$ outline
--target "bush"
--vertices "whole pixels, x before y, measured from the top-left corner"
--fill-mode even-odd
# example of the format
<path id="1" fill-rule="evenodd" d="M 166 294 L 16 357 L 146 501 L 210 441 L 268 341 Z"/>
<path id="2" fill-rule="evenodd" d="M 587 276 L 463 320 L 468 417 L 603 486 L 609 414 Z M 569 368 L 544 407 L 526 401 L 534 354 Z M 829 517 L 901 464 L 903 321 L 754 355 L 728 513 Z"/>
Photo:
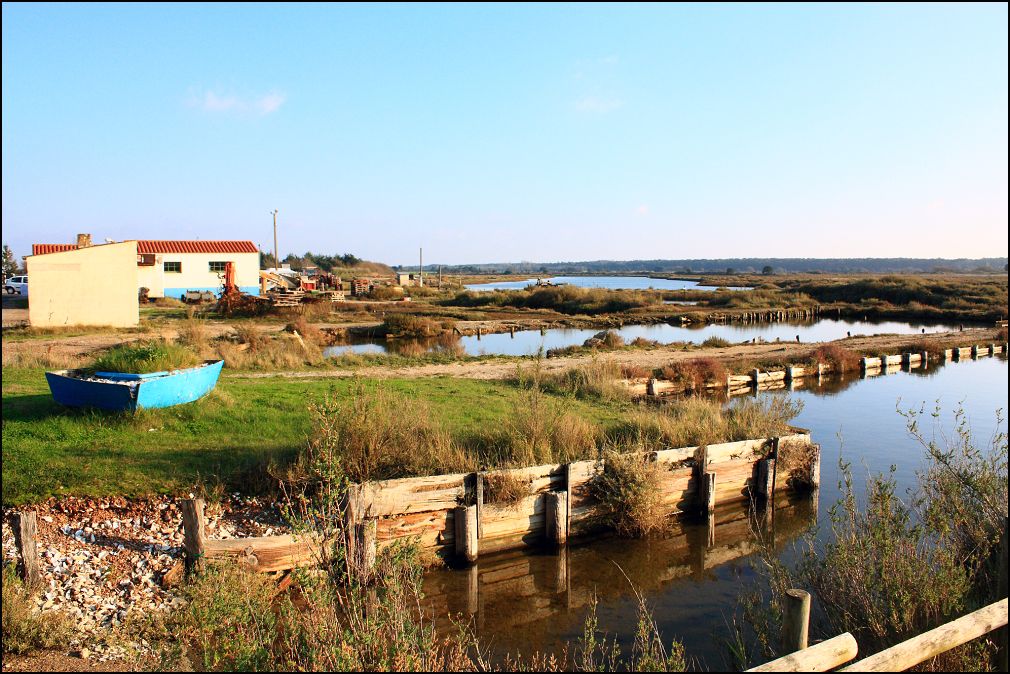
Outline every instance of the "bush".
<path id="1" fill-rule="evenodd" d="M 724 387 L 727 380 L 727 371 L 720 361 L 712 358 L 696 358 L 688 361 L 677 361 L 665 367 L 661 371 L 662 376 L 669 381 L 679 384 L 691 389 L 697 390 L 702 388 L 707 384 L 716 384 Z"/>
<path id="2" fill-rule="evenodd" d="M 841 372 L 850 371 L 859 368 L 860 358 L 859 354 L 840 346 L 833 344 L 825 344 L 814 350 L 808 357 L 808 362 L 815 366 L 820 363 L 829 364 L 834 372 Z"/>
<path id="3" fill-rule="evenodd" d="M 304 314 L 286 325 L 285 330 L 287 332 L 300 335 L 305 341 L 316 346 L 325 346 L 330 344 L 330 337 L 316 326 L 309 323 Z"/>
<path id="4" fill-rule="evenodd" d="M 71 635 L 70 621 L 61 613 L 54 611 L 39 613 L 35 607 L 34 602 L 16 573 L 13 565 L 5 563 L 3 568 L 2 583 L 2 650 L 4 654 L 20 655 L 43 649 L 53 648 L 65 644 Z"/>
<path id="5" fill-rule="evenodd" d="M 646 460 L 640 455 L 608 452 L 605 457 L 603 470 L 588 483 L 588 493 L 598 504 L 600 522 L 614 529 L 618 535 L 628 537 L 640 537 L 663 530 L 667 523 L 667 514 L 663 506 L 661 492 L 659 488 L 659 471 L 655 463 Z"/>
<path id="6" fill-rule="evenodd" d="M 456 325 L 453 320 L 438 320 L 428 317 L 409 314 L 388 314 L 383 325 L 383 330 L 388 336 L 399 337 L 427 338 L 438 336 L 444 333 L 451 333 Z"/>
<path id="7" fill-rule="evenodd" d="M 723 338 L 715 336 L 711 336 L 702 342 L 702 346 L 708 348 L 725 348 L 733 345 L 729 341 Z"/>

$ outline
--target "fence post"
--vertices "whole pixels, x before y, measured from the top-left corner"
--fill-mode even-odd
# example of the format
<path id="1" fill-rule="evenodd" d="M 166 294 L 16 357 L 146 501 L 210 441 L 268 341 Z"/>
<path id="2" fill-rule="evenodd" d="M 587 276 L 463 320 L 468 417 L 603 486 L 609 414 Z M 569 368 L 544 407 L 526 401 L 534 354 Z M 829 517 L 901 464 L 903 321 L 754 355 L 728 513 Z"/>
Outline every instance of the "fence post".
<path id="1" fill-rule="evenodd" d="M 762 498 L 766 500 L 772 499 L 774 494 L 774 484 L 775 462 L 775 458 L 765 458 L 757 462 L 757 494 Z"/>
<path id="2" fill-rule="evenodd" d="M 478 557 L 477 518 L 477 510 L 476 505 L 470 506 L 457 506 L 454 510 L 455 551 L 458 556 L 464 559 L 469 563 L 475 563 Z"/>
<path id="3" fill-rule="evenodd" d="M 196 498 L 183 500 L 180 505 L 183 518 L 184 532 L 184 547 L 186 555 L 186 566 L 187 572 L 198 572 L 203 570 L 206 538 L 204 513 L 205 507 L 203 499 Z"/>
<path id="4" fill-rule="evenodd" d="M 356 554 L 355 560 L 360 581 L 367 584 L 370 580 L 375 566 L 377 550 L 377 518 L 369 518 L 356 524 L 354 529 L 356 542 L 355 546 Z"/>
<path id="5" fill-rule="evenodd" d="M 33 511 L 15 514 L 12 528 L 15 539 L 15 543 L 20 557 L 20 574 L 28 591 L 33 592 L 42 586 L 42 578 L 39 557 L 37 547 L 37 513 Z"/>
<path id="6" fill-rule="evenodd" d="M 548 542 L 558 546 L 566 546 L 568 535 L 568 491 L 549 492 L 545 493 L 546 503 L 546 531 Z"/>
<path id="7" fill-rule="evenodd" d="M 785 612 L 782 633 L 783 648 L 784 652 L 789 653 L 806 649 L 808 645 L 808 632 L 811 602 L 811 596 L 809 592 L 799 589 L 788 589 L 785 594 Z"/>

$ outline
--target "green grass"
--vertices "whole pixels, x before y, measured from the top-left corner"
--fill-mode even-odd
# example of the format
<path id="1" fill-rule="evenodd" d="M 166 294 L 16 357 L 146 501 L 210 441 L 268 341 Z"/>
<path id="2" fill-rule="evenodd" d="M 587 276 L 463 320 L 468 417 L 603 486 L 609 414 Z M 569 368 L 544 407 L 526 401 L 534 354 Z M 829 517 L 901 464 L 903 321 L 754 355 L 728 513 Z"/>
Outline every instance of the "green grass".
<path id="1" fill-rule="evenodd" d="M 139 496 L 188 490 L 200 479 L 220 479 L 230 487 L 252 492 L 263 488 L 262 469 L 271 461 L 284 464 L 292 460 L 304 445 L 311 429 L 307 402 L 321 400 L 329 392 L 346 396 L 355 384 L 351 379 L 310 380 L 286 379 L 222 379 L 214 393 L 196 403 L 132 415 L 62 408 L 53 402 L 41 369 L 3 368 L 3 392 L 3 504 L 15 505 L 63 495 L 104 495 Z M 460 438 L 480 434 L 482 429 L 500 427 L 512 413 L 520 391 L 512 383 L 436 378 L 387 381 L 392 390 L 424 399 L 446 429 Z M 565 399 L 567 409 L 607 429 L 619 428 L 625 416 L 633 412 L 633 404 Z"/>
<path id="2" fill-rule="evenodd" d="M 100 354 L 93 362 L 90 369 L 97 371 L 140 374 L 175 370 L 197 365 L 200 361 L 196 354 L 182 346 L 164 342 L 148 341 L 144 342 L 118 345 Z"/>

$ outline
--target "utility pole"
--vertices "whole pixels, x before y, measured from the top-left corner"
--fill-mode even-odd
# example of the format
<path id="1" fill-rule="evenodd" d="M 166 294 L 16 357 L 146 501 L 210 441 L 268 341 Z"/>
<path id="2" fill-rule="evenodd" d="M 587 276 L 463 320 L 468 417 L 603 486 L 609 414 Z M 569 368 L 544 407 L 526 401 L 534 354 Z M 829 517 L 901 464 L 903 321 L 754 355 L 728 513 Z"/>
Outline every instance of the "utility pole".
<path id="1" fill-rule="evenodd" d="M 423 248 L 419 248 L 419 287 L 423 287 Z"/>
<path id="2" fill-rule="evenodd" d="M 274 268 L 279 270 L 280 266 L 280 262 L 278 254 L 277 231 L 277 216 L 278 210 L 274 209 L 272 212 L 273 218 L 273 226 L 274 248 L 274 261 L 275 263 Z"/>

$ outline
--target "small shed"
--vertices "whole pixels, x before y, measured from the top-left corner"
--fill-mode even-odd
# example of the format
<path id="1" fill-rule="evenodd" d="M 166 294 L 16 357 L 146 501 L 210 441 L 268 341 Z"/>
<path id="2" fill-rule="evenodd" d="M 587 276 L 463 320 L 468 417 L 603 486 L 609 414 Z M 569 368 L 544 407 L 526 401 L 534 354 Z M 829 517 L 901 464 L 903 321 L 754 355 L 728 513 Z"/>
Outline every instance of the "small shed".
<path id="1" fill-rule="evenodd" d="M 29 288 L 29 323 L 35 327 L 90 326 L 132 327 L 139 325 L 137 241 L 78 247 L 25 257 Z"/>

